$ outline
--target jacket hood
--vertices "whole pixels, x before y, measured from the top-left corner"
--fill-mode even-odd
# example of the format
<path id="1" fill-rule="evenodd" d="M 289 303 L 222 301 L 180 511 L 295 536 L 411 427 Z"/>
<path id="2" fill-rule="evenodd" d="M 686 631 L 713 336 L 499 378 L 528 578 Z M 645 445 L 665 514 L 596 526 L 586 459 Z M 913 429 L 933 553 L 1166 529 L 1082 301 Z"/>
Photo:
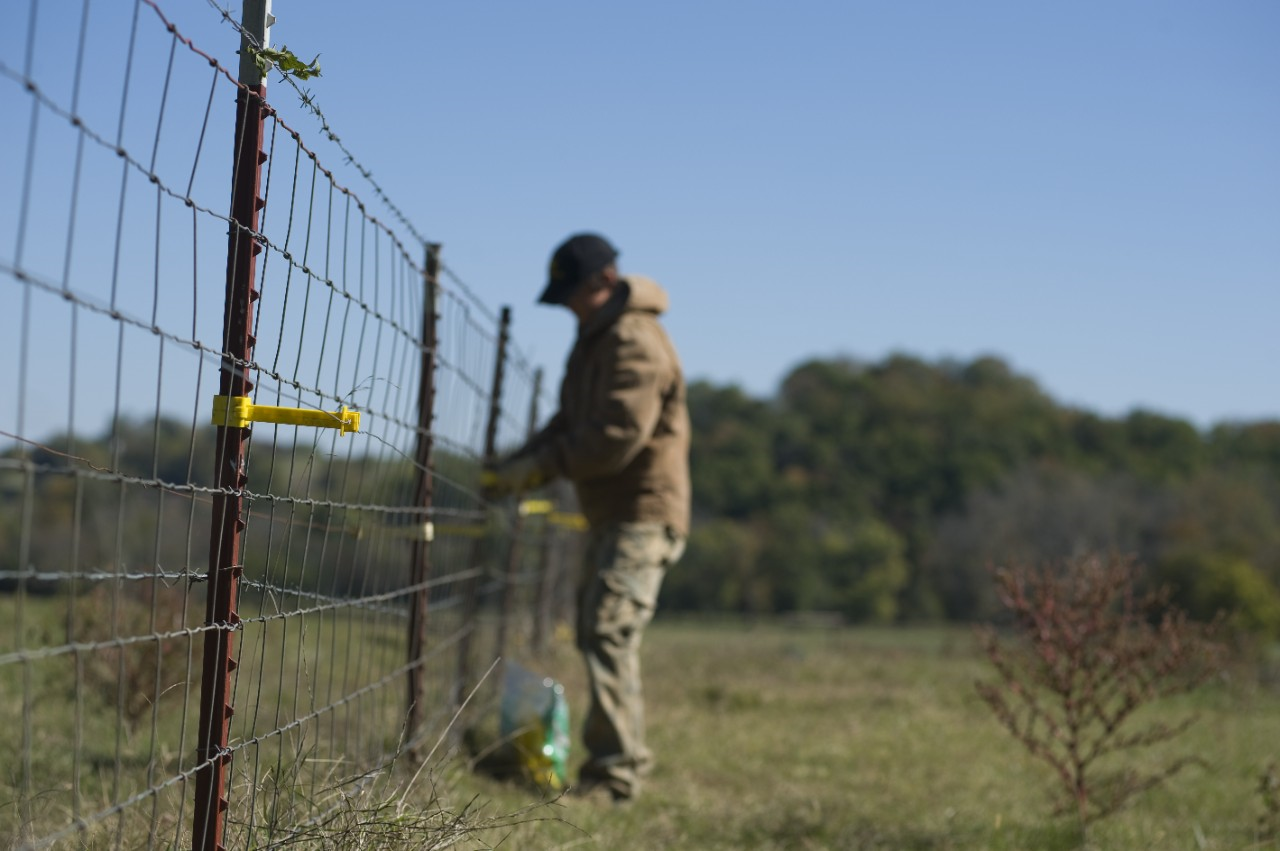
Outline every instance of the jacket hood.
<path id="1" fill-rule="evenodd" d="M 629 288 L 629 293 L 626 303 L 625 309 L 644 311 L 660 315 L 666 312 L 669 307 L 669 297 L 665 290 L 653 279 L 636 275 L 629 275 L 622 278 Z"/>
<path id="2" fill-rule="evenodd" d="M 628 275 L 623 277 L 613 297 L 579 329 L 579 337 L 587 337 L 613 324 L 626 312 L 634 311 L 651 313 L 656 316 L 665 313 L 669 306 L 669 297 L 665 290 L 653 279 L 636 275 Z"/>

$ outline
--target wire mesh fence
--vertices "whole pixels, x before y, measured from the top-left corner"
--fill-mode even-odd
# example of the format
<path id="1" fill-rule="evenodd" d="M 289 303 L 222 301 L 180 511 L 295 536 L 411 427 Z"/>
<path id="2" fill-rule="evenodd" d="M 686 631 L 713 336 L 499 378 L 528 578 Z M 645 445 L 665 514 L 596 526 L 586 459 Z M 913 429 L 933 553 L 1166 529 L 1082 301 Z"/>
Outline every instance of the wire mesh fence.
<path id="1" fill-rule="evenodd" d="M 106 847 L 267 846 L 336 805 L 350 784 L 438 741 L 493 659 L 540 646 L 565 603 L 560 575 L 573 557 L 574 529 L 560 502 L 532 501 L 517 512 L 485 500 L 478 483 L 486 455 L 520 441 L 537 420 L 542 383 L 509 337 L 509 311 L 487 308 L 358 166 L 349 186 L 329 163 L 352 159 L 327 123 L 299 132 L 254 87 L 182 34 L 152 0 L 98 9 L 15 3 L 1 12 L 0 111 L 13 118 L 0 170 L 0 267 L 9 309 L 0 312 L 0 339 L 12 375 L 0 427 L 0 837 L 23 849 L 75 843 Z M 473 699 L 492 700 L 492 682 Z"/>

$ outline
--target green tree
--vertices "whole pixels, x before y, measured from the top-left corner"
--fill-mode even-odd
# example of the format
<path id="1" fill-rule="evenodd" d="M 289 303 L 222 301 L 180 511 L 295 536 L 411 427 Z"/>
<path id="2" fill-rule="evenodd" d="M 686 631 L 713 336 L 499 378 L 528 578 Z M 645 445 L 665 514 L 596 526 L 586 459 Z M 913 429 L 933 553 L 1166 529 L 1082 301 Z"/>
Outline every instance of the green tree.
<path id="1" fill-rule="evenodd" d="M 822 551 L 823 577 L 831 592 L 831 599 L 851 622 L 885 624 L 894 622 L 900 612 L 900 596 L 910 576 L 902 540 L 888 525 L 873 518 L 867 518 L 849 525 L 830 529 L 821 539 Z"/>
<path id="2" fill-rule="evenodd" d="M 1219 554 L 1185 553 L 1171 556 L 1161 561 L 1156 567 L 1155 578 L 1171 587 L 1173 602 L 1197 619 L 1209 621 L 1221 614 L 1226 615 L 1231 625 L 1245 632 L 1280 639 L 1280 592 L 1257 567 L 1241 557 Z"/>
<path id="3" fill-rule="evenodd" d="M 766 578 L 760 575 L 758 561 L 760 544 L 753 530 L 745 524 L 726 518 L 717 518 L 695 525 L 690 536 L 686 552 L 678 567 L 669 572 L 663 586 L 663 605 L 685 610 L 707 610 L 753 614 L 765 614 L 772 610 L 771 590 Z"/>
<path id="4" fill-rule="evenodd" d="M 709 516 L 743 519 L 768 506 L 782 487 L 775 473 L 772 448 L 774 431 L 773 412 L 767 404 L 749 398 L 737 387 L 716 388 L 704 382 L 694 382 L 688 388 L 688 404 L 693 432 L 693 444 L 691 452 L 691 475 L 700 513 Z"/>

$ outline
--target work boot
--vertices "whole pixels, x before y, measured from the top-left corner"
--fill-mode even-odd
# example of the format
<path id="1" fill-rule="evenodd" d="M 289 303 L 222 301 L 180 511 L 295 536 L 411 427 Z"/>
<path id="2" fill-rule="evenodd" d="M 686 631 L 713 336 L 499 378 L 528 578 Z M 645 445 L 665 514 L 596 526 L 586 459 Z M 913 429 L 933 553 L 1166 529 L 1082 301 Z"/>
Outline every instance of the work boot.
<path id="1" fill-rule="evenodd" d="M 632 801 L 632 796 L 629 792 L 612 785 L 608 781 L 587 779 L 570 787 L 567 791 L 568 797 L 600 804 L 609 803 L 615 806 L 620 806 L 628 804 Z"/>

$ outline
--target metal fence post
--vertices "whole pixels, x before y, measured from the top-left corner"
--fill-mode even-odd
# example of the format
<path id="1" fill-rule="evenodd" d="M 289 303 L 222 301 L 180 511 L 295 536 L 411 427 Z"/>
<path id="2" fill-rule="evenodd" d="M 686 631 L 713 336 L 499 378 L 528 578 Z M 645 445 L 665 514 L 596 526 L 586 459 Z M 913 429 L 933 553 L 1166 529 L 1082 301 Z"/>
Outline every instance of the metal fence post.
<path id="1" fill-rule="evenodd" d="M 233 710 L 229 702 L 234 631 L 238 628 L 237 600 L 239 579 L 242 572 L 241 537 L 244 526 L 245 451 L 250 429 L 221 425 L 216 428 L 215 479 L 217 489 L 213 501 L 199 721 L 192 846 L 195 851 L 222 851 L 226 806 L 226 770 L 229 763 L 228 729 Z M 244 0 L 236 117 L 233 180 L 219 393 L 223 396 L 249 396 L 254 386 L 246 371 L 252 360 L 256 259 L 262 248 L 256 237 L 262 203 L 259 195 L 264 127 L 266 79 L 253 60 L 251 49 L 269 44 L 271 0 Z"/>
<path id="2" fill-rule="evenodd" d="M 419 419 L 416 453 L 417 480 L 414 504 L 423 509 L 421 536 L 414 539 L 411 552 L 410 585 L 413 590 L 410 603 L 409 640 L 408 703 L 406 725 L 406 738 L 410 760 L 416 762 L 418 758 L 418 728 L 421 722 L 424 693 L 423 657 L 426 643 L 426 626 L 428 614 L 428 592 L 426 585 L 431 569 L 431 511 L 433 499 L 433 431 L 438 331 L 437 294 L 441 244 L 427 244 L 424 274 L 425 291 L 418 405 Z"/>
<path id="3" fill-rule="evenodd" d="M 481 536 L 473 547 L 470 565 L 471 570 L 463 591 L 463 623 L 458 645 L 458 675 L 455 679 L 451 705 L 456 709 L 462 706 L 468 692 L 475 684 L 471 658 L 473 641 L 478 625 L 484 559 L 487 541 Z M 501 311 L 496 355 L 482 460 L 486 466 L 495 461 L 497 434 L 502 409 L 501 401 L 511 323 L 511 308 L 504 306 Z"/>
<path id="4" fill-rule="evenodd" d="M 497 631 L 497 656 L 506 658 L 507 644 L 515 609 L 515 591 L 523 553 L 523 539 L 525 515 L 523 511 L 518 511 L 512 527 L 506 569 L 502 589 L 500 615 Z M 535 372 L 533 391 L 526 433 L 526 438 L 531 438 L 537 427 L 542 373 L 540 369 Z"/>
<path id="5" fill-rule="evenodd" d="M 541 655 L 546 652 L 553 626 L 558 616 L 555 597 L 561 571 L 560 554 L 562 548 L 559 541 L 561 531 L 549 520 L 544 524 L 539 544 L 537 572 L 537 598 L 533 614 L 534 618 L 532 645 L 536 654 Z"/>

